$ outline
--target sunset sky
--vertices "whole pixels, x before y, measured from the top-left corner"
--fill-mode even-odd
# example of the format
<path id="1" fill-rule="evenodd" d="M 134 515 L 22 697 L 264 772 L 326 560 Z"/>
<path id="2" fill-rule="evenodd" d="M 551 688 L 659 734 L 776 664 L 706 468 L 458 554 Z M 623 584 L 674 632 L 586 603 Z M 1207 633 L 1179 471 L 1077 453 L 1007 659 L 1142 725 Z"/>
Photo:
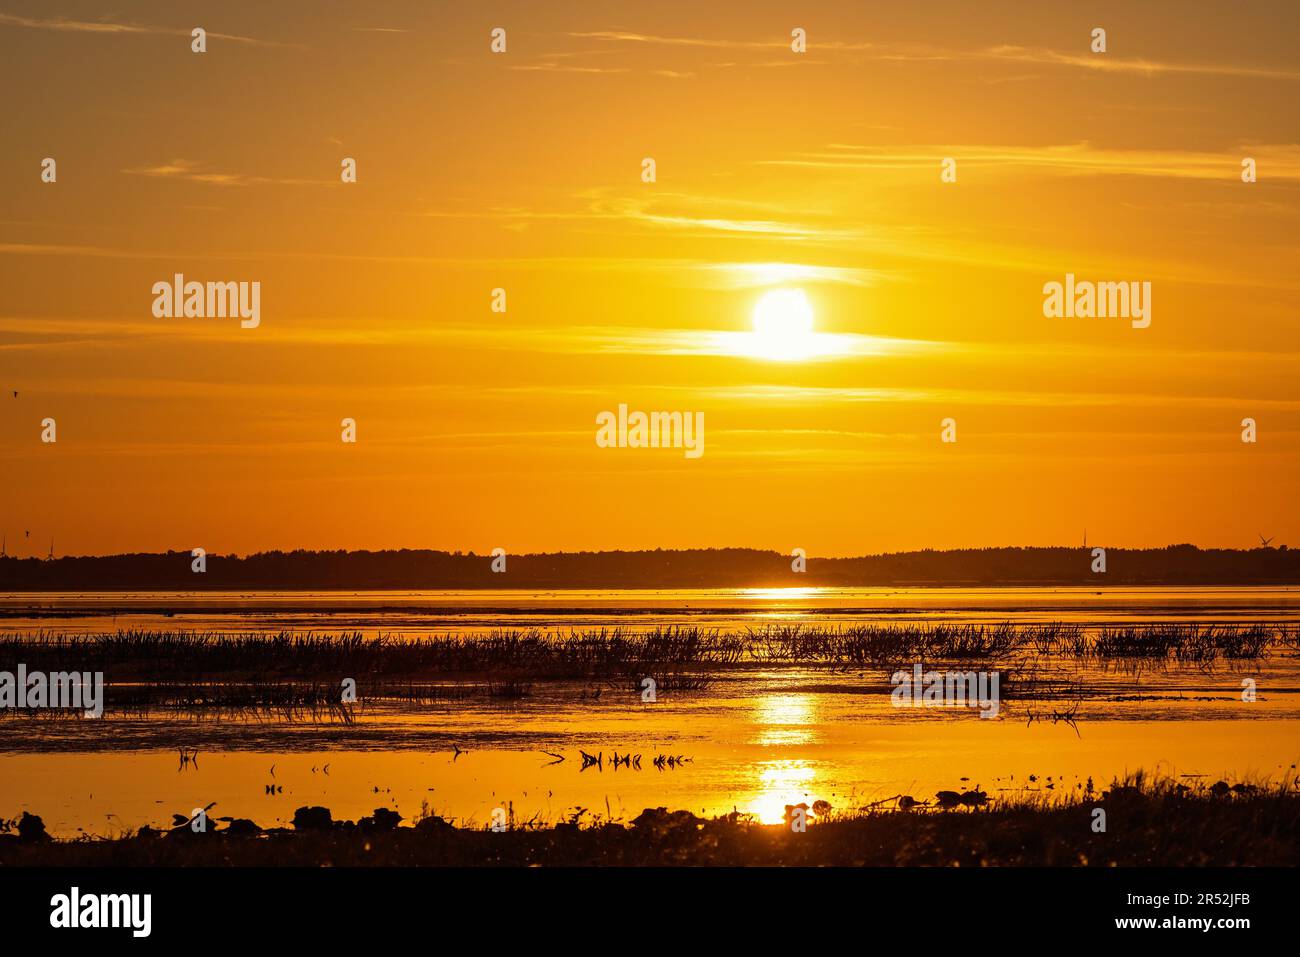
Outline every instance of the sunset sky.
<path id="1" fill-rule="evenodd" d="M 11 555 L 135 550 L 420 547 L 515 551 L 743 545 L 837 555 L 929 547 L 1046 544 L 1166 545 L 1255 546 L 1258 532 L 1300 545 L 1300 212 L 1299 13 L 1292 2 L 1240 4 L 1011 3 L 995 14 L 974 3 L 658 3 L 0 2 L 0 520 Z M 705 413 L 705 454 L 596 447 L 596 415 L 619 407 Z M 242 330 L 237 319 L 153 317 L 151 286 L 178 273 L 193 280 L 261 282 L 261 326 Z M 1152 283 L 1152 322 L 1043 317 L 1043 284 L 1065 278 Z M 747 351 L 755 305 L 771 290 L 802 290 L 829 352 L 779 361 Z M 340 182 L 342 158 L 357 159 L 358 183 Z M 342 418 L 356 418 L 358 443 L 339 441 Z M 1258 443 L 1241 442 L 1242 418 L 1258 420 Z M 208 30 L 207 53 L 190 52 L 193 27 Z M 1090 53 L 1092 28 L 1107 29 L 1107 52 Z M 44 417 L 57 419 L 57 444 L 40 442 Z M 1258 183 L 1241 182 L 1242 158 L 1257 160 Z M 507 30 L 506 53 L 489 51 L 493 27 Z M 41 182 L 42 158 L 57 160 L 57 183 Z M 939 442 L 945 417 L 956 419 L 958 442 Z M 807 30 L 807 53 L 791 52 L 793 28 Z M 943 158 L 956 159 L 957 182 L 940 182 Z M 489 309 L 496 287 L 507 290 L 507 312 Z M 656 160 L 657 181 L 642 183 L 643 158 Z"/>

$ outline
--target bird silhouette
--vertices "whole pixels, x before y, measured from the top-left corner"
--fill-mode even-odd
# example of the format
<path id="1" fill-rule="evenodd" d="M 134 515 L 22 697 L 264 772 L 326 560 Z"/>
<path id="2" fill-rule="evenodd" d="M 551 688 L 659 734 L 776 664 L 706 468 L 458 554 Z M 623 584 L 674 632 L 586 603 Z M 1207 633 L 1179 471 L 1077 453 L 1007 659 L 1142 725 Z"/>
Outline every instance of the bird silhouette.
<path id="1" fill-rule="evenodd" d="M 1265 538 L 1262 534 L 1258 534 L 1263 547 L 1267 547 L 1276 536 Z"/>

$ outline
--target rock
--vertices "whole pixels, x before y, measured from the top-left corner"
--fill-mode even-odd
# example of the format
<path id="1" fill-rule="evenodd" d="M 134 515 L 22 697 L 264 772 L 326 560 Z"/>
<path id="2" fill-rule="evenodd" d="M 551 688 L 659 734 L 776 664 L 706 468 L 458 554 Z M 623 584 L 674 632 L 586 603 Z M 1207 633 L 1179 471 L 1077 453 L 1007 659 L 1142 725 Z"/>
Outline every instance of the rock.
<path id="1" fill-rule="evenodd" d="M 685 827 L 693 829 L 702 823 L 701 819 L 697 817 L 689 811 L 681 810 L 670 812 L 664 807 L 644 809 L 632 822 L 633 826 L 641 830 L 654 831 L 674 830 Z"/>
<path id="2" fill-rule="evenodd" d="M 400 813 L 384 808 L 376 808 L 371 816 L 360 819 L 357 823 L 358 827 L 365 829 L 385 831 L 395 829 L 402 819 Z"/>
<path id="3" fill-rule="evenodd" d="M 447 820 L 435 815 L 431 815 L 422 818 L 415 823 L 414 830 L 418 833 L 432 833 L 455 829 Z"/>
<path id="4" fill-rule="evenodd" d="M 309 831 L 314 830 L 331 830 L 334 825 L 331 812 L 328 808 L 317 806 L 308 807 L 304 806 L 296 809 L 292 823 L 293 827 L 297 830 Z"/>
<path id="5" fill-rule="evenodd" d="M 17 825 L 19 839 L 25 842 L 35 842 L 51 840 L 47 832 L 43 820 L 39 817 L 24 811 Z"/>

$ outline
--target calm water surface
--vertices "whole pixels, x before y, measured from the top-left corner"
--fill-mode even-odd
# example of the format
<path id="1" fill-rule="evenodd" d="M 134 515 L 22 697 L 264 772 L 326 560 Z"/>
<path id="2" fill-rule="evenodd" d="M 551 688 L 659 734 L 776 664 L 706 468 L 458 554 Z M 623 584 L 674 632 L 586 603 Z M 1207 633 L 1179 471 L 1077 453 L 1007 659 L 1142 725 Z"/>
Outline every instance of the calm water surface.
<path id="1" fill-rule="evenodd" d="M 1005 702 L 995 720 L 964 709 L 901 709 L 890 706 L 888 669 L 758 668 L 722 675 L 705 690 L 662 695 L 651 705 L 625 690 L 539 682 L 523 700 L 484 700 L 365 708 L 354 724 L 206 715 L 158 718 L 110 714 L 98 721 L 0 717 L 0 819 L 31 810 L 62 836 L 168 824 L 172 815 L 217 801 L 212 815 L 251 818 L 264 825 L 285 824 L 301 804 L 323 804 L 344 818 L 391 806 L 410 819 L 425 807 L 459 822 L 486 823 L 495 807 L 513 808 L 516 819 L 633 818 L 643 807 L 664 805 L 713 815 L 736 809 L 779 821 L 785 804 L 823 799 L 844 810 L 907 792 L 923 800 L 942 788 L 982 787 L 991 797 L 1032 792 L 1051 799 L 1139 768 L 1207 782 L 1284 776 L 1300 759 L 1300 659 L 1291 647 L 1260 661 L 1220 663 L 1214 667 L 1081 668 L 1069 659 L 1037 663 L 1086 688 L 1071 722 L 1052 721 L 1053 702 Z M 1091 626 L 1157 621 L 1300 624 L 1300 589 L 1021 589 L 948 588 L 649 591 L 78 594 L 0 595 L 0 632 L 97 633 L 123 629 L 270 632 L 292 630 L 421 636 L 520 627 L 553 630 L 686 624 L 731 630 L 780 623 L 1068 621 Z M 1260 692 L 1254 705 L 1241 702 L 1242 678 L 1254 679 Z M 641 755 L 641 769 L 613 765 L 611 753 Z M 178 747 L 198 747 L 197 763 L 180 764 Z M 654 767 L 660 755 L 687 759 L 676 767 Z M 583 767 L 580 751 L 601 755 L 602 764 Z"/>

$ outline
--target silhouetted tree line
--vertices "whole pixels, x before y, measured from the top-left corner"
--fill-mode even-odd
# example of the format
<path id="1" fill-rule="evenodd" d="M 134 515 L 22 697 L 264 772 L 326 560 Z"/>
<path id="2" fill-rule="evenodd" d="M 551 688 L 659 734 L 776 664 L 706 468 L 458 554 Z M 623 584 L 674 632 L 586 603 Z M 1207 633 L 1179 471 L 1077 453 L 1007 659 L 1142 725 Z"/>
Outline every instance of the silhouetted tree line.
<path id="1" fill-rule="evenodd" d="M 40 559 L 0 557 L 0 591 L 45 590 L 229 590 L 518 588 L 674 588 L 697 587 L 973 585 L 1251 585 L 1300 583 L 1300 552 L 1281 547 L 1246 550 L 1200 549 L 1187 544 L 1155 549 L 1107 549 L 1107 572 L 1093 574 L 1091 552 L 1082 548 L 997 548 L 913 551 L 848 558 L 808 558 L 805 574 L 793 573 L 790 556 L 770 551 L 740 548 L 523 554 L 508 556 L 506 573 L 492 573 L 490 555 L 426 550 L 262 552 L 244 557 L 208 555 L 206 573 L 194 573 L 189 552 Z"/>

